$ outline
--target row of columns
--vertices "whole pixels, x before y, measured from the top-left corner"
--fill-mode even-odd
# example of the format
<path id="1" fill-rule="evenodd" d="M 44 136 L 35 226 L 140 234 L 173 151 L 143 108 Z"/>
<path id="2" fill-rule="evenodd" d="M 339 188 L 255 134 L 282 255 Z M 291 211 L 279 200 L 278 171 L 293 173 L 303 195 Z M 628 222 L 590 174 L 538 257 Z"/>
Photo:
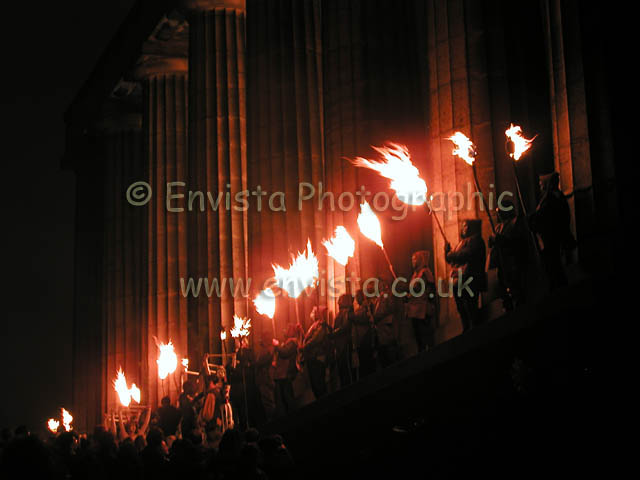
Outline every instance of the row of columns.
<path id="1" fill-rule="evenodd" d="M 344 158 L 376 155 L 369 147 L 391 141 L 407 144 L 431 192 L 466 192 L 473 179 L 470 167 L 451 156 L 450 134 L 459 129 L 471 137 L 482 153 L 477 160 L 482 191 L 515 191 L 513 171 L 502 145 L 508 121 L 531 118 L 543 146 L 538 157 L 518 167 L 528 210 L 536 207 L 535 174 L 559 169 L 565 192 L 575 191 L 571 204 L 578 241 L 592 234 L 593 182 L 589 123 L 604 117 L 600 111 L 589 117 L 583 107 L 593 97 L 581 78 L 582 66 L 580 25 L 575 23 L 578 2 L 547 1 L 530 5 L 464 0 L 392 1 L 286 0 L 282 1 L 240 0 L 187 0 L 184 5 L 189 25 L 188 57 L 145 55 L 133 73 L 142 86 L 142 114 L 137 118 L 127 111 L 96 127 L 101 163 L 84 176 L 104 175 L 104 236 L 97 242 L 97 220 L 79 205 L 78 265 L 95 250 L 105 259 L 100 271 L 77 274 L 90 282 L 77 285 L 76 317 L 92 315 L 88 299 L 97 288 L 103 301 L 102 332 L 88 325 L 76 327 L 76 343 L 87 357 L 93 348 L 102 352 L 102 364 L 78 365 L 76 372 L 97 388 L 78 389 L 78 405 L 90 405 L 92 395 L 101 397 L 100 410 L 86 411 L 87 419 L 117 405 L 111 383 L 121 365 L 129 379 L 142 387 L 145 402 L 155 406 L 163 394 L 177 395 L 177 384 L 157 379 L 157 342 L 172 341 L 179 355 L 197 363 L 205 353 L 221 351 L 220 330 L 231 323 L 233 314 L 253 317 L 255 334 L 271 334 L 269 324 L 255 313 L 249 298 L 232 294 L 227 284 L 220 297 L 184 298 L 179 278 L 252 279 L 252 295 L 272 273 L 271 263 L 285 264 L 311 240 L 320 262 L 322 282 L 347 275 L 362 279 L 386 274 L 386 264 L 377 246 L 357 234 L 358 202 L 347 211 L 319 207 L 319 196 L 297 208 L 298 184 L 305 181 L 334 194 L 358 191 L 362 185 L 374 193 L 388 188 L 388 182 L 371 172 L 353 167 Z M 398 224 L 391 211 L 380 213 L 385 243 L 398 273 L 409 277 L 411 251 L 432 248 L 436 277 L 448 278 L 443 239 L 424 211 L 410 211 Z M 273 212 L 264 204 L 261 212 L 234 210 L 234 194 L 258 186 L 268 192 L 286 192 L 287 212 Z M 336 225 L 345 225 L 356 238 L 356 255 L 345 268 L 327 258 L 320 241 L 331 236 Z M 491 231 L 484 213 L 475 208 L 441 217 L 449 242 L 458 241 L 460 219 L 482 218 L 485 239 Z M 231 193 L 232 208 L 226 208 L 224 195 L 217 212 L 212 211 L 205 196 L 205 211 L 187 209 L 188 191 Z M 442 300 L 438 333 L 440 342 L 460 332 L 454 301 Z M 511 30 L 528 27 L 547 47 L 539 56 L 507 41 Z M 127 186 L 138 179 L 150 182 L 153 198 L 145 207 L 134 207 L 123 200 Z M 183 212 L 168 212 L 165 205 L 166 181 L 184 181 Z M 292 302 L 279 299 L 278 331 L 296 316 Z M 335 308 L 336 299 L 325 294 L 301 301 L 303 319 L 316 302 Z M 599 157 L 607 160 L 597 175 L 610 179 L 610 148 L 599 142 Z M 539 16 L 541 27 L 526 18 Z M 245 36 L 252 47 L 246 55 Z M 404 25 L 402 32 L 388 25 Z"/>

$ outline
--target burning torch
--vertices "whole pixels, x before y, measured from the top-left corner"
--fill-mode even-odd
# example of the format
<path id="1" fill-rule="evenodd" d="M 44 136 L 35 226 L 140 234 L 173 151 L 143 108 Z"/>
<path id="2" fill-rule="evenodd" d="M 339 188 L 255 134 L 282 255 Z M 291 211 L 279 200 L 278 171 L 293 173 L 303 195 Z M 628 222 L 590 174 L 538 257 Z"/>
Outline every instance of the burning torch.
<path id="1" fill-rule="evenodd" d="M 371 147 L 383 156 L 383 160 L 375 161 L 359 157 L 351 161 L 355 166 L 367 168 L 376 171 L 382 176 L 391 180 L 390 186 L 395 192 L 399 200 L 408 205 L 423 205 L 434 218 L 441 234 L 446 243 L 447 240 L 442 226 L 437 215 L 431 207 L 430 200 L 427 195 L 427 186 L 425 181 L 420 177 L 418 169 L 413 164 L 408 150 L 406 146 L 389 142 L 388 146 L 380 147 Z"/>
<path id="2" fill-rule="evenodd" d="M 381 249 L 388 264 L 388 266 L 394 278 L 397 279 L 397 276 L 394 270 L 381 238 L 381 226 L 379 220 L 372 210 L 368 203 L 365 200 L 364 203 L 360 205 L 361 211 L 357 218 L 357 222 L 361 232 L 364 236 L 376 243 Z"/>
<path id="3" fill-rule="evenodd" d="M 475 160 L 477 156 L 477 152 L 475 146 L 472 141 L 461 132 L 457 132 L 453 133 L 455 134 L 447 139 L 450 140 L 456 145 L 452 153 L 465 161 L 468 165 L 472 166 L 473 173 L 476 189 L 480 194 L 481 201 L 488 217 L 493 234 L 496 234 L 495 226 L 490 213 L 485 203 L 483 195 L 478 180 Z"/>

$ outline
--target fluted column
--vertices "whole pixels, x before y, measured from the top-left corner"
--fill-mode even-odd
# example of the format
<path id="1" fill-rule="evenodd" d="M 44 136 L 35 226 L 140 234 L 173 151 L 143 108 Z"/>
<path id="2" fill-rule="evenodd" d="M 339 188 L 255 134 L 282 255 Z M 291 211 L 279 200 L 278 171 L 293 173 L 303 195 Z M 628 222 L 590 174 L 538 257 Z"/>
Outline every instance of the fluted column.
<path id="1" fill-rule="evenodd" d="M 188 97 L 187 60 L 183 58 L 172 58 L 148 56 L 136 68 L 136 76 L 143 81 L 143 117 L 145 153 L 148 164 L 147 180 L 153 192 L 152 200 L 147 204 L 147 276 L 147 310 L 145 320 L 144 354 L 146 358 L 144 392 L 148 392 L 148 400 L 151 405 L 157 405 L 162 395 L 170 394 L 174 400 L 179 387 L 171 375 L 163 381 L 159 380 L 157 367 L 158 349 L 155 342 L 172 342 L 179 357 L 186 357 L 188 349 L 188 324 L 187 299 L 181 292 L 180 279 L 188 277 L 187 266 L 187 208 L 182 212 L 168 211 L 166 202 L 168 182 L 187 182 L 187 133 Z M 172 193 L 185 193 L 184 188 L 174 187 L 177 191 Z M 175 201 L 177 207 L 186 206 Z"/>
<path id="2" fill-rule="evenodd" d="M 593 243 L 593 237 L 596 221 L 594 200 L 589 117 L 585 72 L 583 64 L 583 44 L 580 10 L 585 7 L 576 1 L 545 0 L 541 3 L 546 36 L 552 128 L 553 128 L 554 162 L 555 168 L 560 174 L 561 188 L 568 196 L 572 217 L 572 228 L 579 243 L 578 252 L 580 256 L 599 256 L 599 246 Z M 601 121 L 602 117 L 598 112 L 592 122 Z M 611 160 L 607 159 L 603 164 L 612 165 Z M 605 126 L 601 134 L 606 135 L 608 131 Z"/>
<path id="3" fill-rule="evenodd" d="M 209 298 L 203 295 L 190 299 L 191 324 L 189 330 L 190 359 L 197 362 L 204 353 L 220 352 L 220 325 L 231 325 L 234 313 L 244 317 L 247 311 L 247 299 L 240 294 L 231 295 L 229 282 L 246 281 L 247 271 L 247 213 L 236 209 L 235 195 L 247 187 L 245 89 L 245 2 L 237 0 L 190 0 L 185 2 L 188 11 L 189 31 L 189 181 L 194 190 L 209 192 L 215 197 L 222 192 L 222 200 L 216 211 L 207 204 L 206 211 L 190 215 L 190 235 L 189 270 L 191 274 L 226 283 L 219 298 L 215 293 Z M 230 206 L 226 202 L 226 192 L 231 192 Z"/>
<path id="4" fill-rule="evenodd" d="M 106 408 L 106 376 L 105 372 L 106 358 L 103 342 L 102 280 L 103 276 L 103 241 L 104 243 L 102 180 L 104 166 L 92 136 L 86 134 L 81 138 L 87 142 L 84 146 L 74 144 L 73 149 L 78 157 L 78 164 L 75 169 L 76 177 L 76 196 L 74 272 L 74 319 L 73 324 L 72 403 L 71 410 L 74 415 L 74 425 L 77 430 L 87 431 L 102 420 L 102 414 Z"/>
<path id="5" fill-rule="evenodd" d="M 105 116 L 96 126 L 104 167 L 104 243 L 102 299 L 105 359 L 106 391 L 107 411 L 119 406 L 114 389 L 110 388 L 119 368 L 123 369 L 129 383 L 141 384 L 144 361 L 142 355 L 144 336 L 142 329 L 144 306 L 144 284 L 143 257 L 146 247 L 144 212 L 126 201 L 126 192 L 129 185 L 144 178 L 142 119 L 140 113 L 129 111 L 117 103 L 111 103 L 106 108 Z"/>
<path id="6" fill-rule="evenodd" d="M 324 182 L 322 83 L 320 2 L 316 0 L 287 0 L 282 2 L 250 0 L 247 5 L 248 81 L 248 110 L 249 126 L 248 175 L 250 188 L 254 190 L 259 185 L 265 192 L 285 192 L 287 211 L 272 211 L 265 198 L 260 212 L 254 197 L 249 212 L 249 271 L 254 283 L 254 294 L 259 291 L 265 280 L 273 276 L 272 264 L 277 263 L 286 267 L 291 260 L 291 254 L 304 250 L 309 239 L 319 260 L 322 282 L 326 283 L 327 259 L 321 241 L 325 233 L 325 210 L 318 209 L 318 195 L 301 203 L 301 209 L 297 204 L 299 184 L 303 182 L 313 185 L 317 190 L 319 182 Z M 287 323 L 296 321 L 294 301 L 286 298 L 278 298 L 277 303 L 276 328 L 278 336 Z M 320 296 L 321 290 L 314 290 L 308 297 L 304 292 L 298 300 L 303 327 L 312 306 L 319 302 L 326 303 L 326 295 Z M 267 319 L 255 323 L 255 329 L 271 332 L 271 324 Z"/>
<path id="7" fill-rule="evenodd" d="M 378 160 L 378 154 L 370 147 L 392 142 L 406 145 L 411 153 L 413 163 L 424 173 L 427 161 L 423 127 L 425 114 L 418 69 L 419 30 L 414 27 L 415 13 L 411 2 L 323 0 L 322 4 L 325 168 L 326 174 L 325 192 L 333 193 L 336 206 L 331 212 L 328 200 L 322 204 L 327 211 L 326 235 L 331 236 L 336 225 L 344 225 L 356 241 L 356 253 L 347 266 L 346 275 L 361 280 L 352 282 L 353 287 L 360 288 L 366 279 L 391 276 L 385 259 L 379 247 L 361 235 L 356 220 L 364 197 L 376 211 L 382 225 L 382 238 L 397 274 L 406 277 L 411 275 L 411 252 L 430 248 L 431 238 L 430 219 L 423 209 L 408 209 L 405 215 L 399 202 L 385 206 L 383 193 L 390 201 L 394 195 L 388 180 L 369 170 L 354 167 L 346 158 L 364 157 Z M 341 209 L 337 200 L 344 191 L 355 199 L 353 206 Z M 329 276 L 342 276 L 342 267 L 329 263 Z M 362 186 L 365 196 L 357 196 Z"/>

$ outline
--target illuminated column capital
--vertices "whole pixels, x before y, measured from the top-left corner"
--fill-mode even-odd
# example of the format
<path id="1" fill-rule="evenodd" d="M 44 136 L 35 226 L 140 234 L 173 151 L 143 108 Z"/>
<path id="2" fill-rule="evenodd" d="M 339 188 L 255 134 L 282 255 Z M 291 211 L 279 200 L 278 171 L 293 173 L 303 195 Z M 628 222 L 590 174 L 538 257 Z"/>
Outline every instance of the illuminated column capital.
<path id="1" fill-rule="evenodd" d="M 208 11 L 221 8 L 245 11 L 246 7 L 246 0 L 184 0 L 184 5 L 188 10 L 203 11 Z"/>

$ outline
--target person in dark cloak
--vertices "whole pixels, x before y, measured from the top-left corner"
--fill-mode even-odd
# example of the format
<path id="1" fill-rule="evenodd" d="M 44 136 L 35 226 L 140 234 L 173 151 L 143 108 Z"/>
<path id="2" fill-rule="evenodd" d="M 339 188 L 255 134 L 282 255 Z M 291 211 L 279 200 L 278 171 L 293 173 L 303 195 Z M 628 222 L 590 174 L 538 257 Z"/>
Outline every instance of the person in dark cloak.
<path id="1" fill-rule="evenodd" d="M 460 235 L 461 239 L 453 250 L 449 243 L 445 243 L 445 259 L 451 267 L 451 278 L 453 289 L 453 294 L 461 320 L 464 333 L 480 323 L 479 302 L 479 293 L 486 290 L 486 274 L 485 269 L 486 255 L 485 244 L 481 234 L 481 219 L 469 219 L 463 221 Z"/>

